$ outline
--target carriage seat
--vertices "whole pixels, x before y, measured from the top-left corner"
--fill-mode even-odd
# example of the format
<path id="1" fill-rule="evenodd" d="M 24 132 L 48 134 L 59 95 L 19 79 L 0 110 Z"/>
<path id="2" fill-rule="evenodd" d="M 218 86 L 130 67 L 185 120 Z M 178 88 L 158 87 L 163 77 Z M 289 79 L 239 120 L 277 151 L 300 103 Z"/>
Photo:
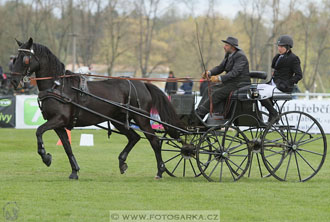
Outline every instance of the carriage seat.
<path id="1" fill-rule="evenodd" d="M 257 96 L 259 93 L 257 89 L 257 83 L 249 83 L 243 82 L 239 84 L 239 89 L 235 91 L 231 94 L 233 99 L 237 99 L 241 101 L 251 100 L 260 100 L 260 96 Z M 263 80 L 267 79 L 267 73 L 263 71 L 250 71 L 249 76 L 250 74 L 250 78 L 257 80 L 257 81 L 262 79 Z M 283 93 L 277 92 L 278 93 L 274 93 L 272 99 L 275 100 L 290 100 L 292 99 L 292 95 L 287 93 Z M 256 92 L 256 94 L 252 93 Z"/>
<path id="2" fill-rule="evenodd" d="M 267 77 L 267 73 L 263 71 L 250 71 L 249 76 L 250 74 L 250 78 L 259 79 L 263 79 L 264 81 Z"/>
<path id="3" fill-rule="evenodd" d="M 231 99 L 236 100 L 244 101 L 251 100 L 260 100 L 260 96 L 257 96 L 259 92 L 258 92 L 256 84 L 250 84 L 252 85 L 245 86 L 240 88 L 236 90 L 232 93 Z M 280 92 L 274 92 L 272 98 L 270 99 L 275 100 L 292 100 L 292 94 Z M 255 90 L 257 92 L 256 96 L 254 96 L 252 95 Z"/>

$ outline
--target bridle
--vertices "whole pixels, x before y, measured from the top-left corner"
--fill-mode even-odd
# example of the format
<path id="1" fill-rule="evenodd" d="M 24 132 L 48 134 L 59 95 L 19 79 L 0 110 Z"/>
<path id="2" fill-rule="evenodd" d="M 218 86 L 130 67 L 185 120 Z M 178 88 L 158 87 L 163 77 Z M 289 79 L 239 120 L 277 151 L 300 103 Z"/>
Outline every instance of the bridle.
<path id="1" fill-rule="evenodd" d="M 25 73 L 20 73 L 20 75 L 23 75 L 23 82 L 29 82 L 29 79 L 32 73 L 31 72 L 30 68 L 30 64 L 32 56 L 33 56 L 38 63 L 39 69 L 40 67 L 40 62 L 39 58 L 35 55 L 33 48 L 33 46 L 32 45 L 31 49 L 18 49 L 18 52 L 22 52 L 24 53 L 23 60 L 23 64 L 26 68 L 26 69 Z M 28 53 L 28 55 L 24 54 L 27 53 Z"/>

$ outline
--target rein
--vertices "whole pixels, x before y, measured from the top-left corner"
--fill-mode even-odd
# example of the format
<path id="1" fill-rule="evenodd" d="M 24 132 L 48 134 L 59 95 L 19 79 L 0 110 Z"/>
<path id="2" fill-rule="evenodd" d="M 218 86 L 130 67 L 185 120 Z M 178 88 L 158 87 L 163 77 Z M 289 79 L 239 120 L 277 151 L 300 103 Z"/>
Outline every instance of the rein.
<path id="1" fill-rule="evenodd" d="M 56 77 L 59 78 L 67 78 L 77 76 L 79 75 L 84 76 L 101 78 L 108 79 L 113 79 L 132 80 L 148 81 L 163 82 L 183 82 L 187 81 L 187 78 L 144 78 L 118 77 L 107 76 L 90 74 L 82 74 L 78 73 L 80 74 L 63 75 Z M 39 77 L 41 78 L 33 77 L 28 77 L 30 81 L 33 80 L 39 81 L 40 80 L 48 80 L 56 78 L 54 77 Z M 11 73 L 8 74 L 15 75 L 22 75 L 22 73 L 13 72 Z M 199 82 L 199 80 L 195 79 L 194 78 L 193 82 Z"/>

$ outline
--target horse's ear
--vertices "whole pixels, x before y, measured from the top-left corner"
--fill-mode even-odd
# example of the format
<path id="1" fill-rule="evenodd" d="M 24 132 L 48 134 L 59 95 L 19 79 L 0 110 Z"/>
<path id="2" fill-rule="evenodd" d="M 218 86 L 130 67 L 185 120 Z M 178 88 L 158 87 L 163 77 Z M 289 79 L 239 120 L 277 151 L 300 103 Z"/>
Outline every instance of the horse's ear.
<path id="1" fill-rule="evenodd" d="M 23 43 L 19 41 L 15 38 L 16 41 L 19 47 L 23 44 Z"/>
<path id="2" fill-rule="evenodd" d="M 33 39 L 30 37 L 29 41 L 28 39 L 28 43 L 27 47 L 30 49 L 31 48 L 33 43 Z"/>

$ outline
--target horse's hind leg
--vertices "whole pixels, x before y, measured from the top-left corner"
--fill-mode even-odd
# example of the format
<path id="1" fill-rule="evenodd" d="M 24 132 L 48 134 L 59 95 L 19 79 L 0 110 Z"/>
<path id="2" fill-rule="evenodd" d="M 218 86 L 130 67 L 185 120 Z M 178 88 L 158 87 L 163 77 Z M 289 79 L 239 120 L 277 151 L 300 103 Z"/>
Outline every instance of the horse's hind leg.
<path id="1" fill-rule="evenodd" d="M 78 173 L 79 169 L 80 169 L 74 156 L 72 151 L 68 136 L 65 129 L 63 128 L 56 128 L 55 131 L 61 140 L 64 148 L 67 155 L 72 169 L 72 173 L 70 174 L 69 179 L 78 179 Z"/>
<path id="2" fill-rule="evenodd" d="M 144 133 L 146 137 L 149 141 L 154 151 L 156 157 L 157 163 L 157 167 L 158 171 L 156 177 L 155 175 L 155 179 L 159 179 L 162 178 L 162 175 L 165 170 L 165 165 L 162 159 L 161 152 L 161 148 L 159 138 L 154 134 L 154 130 L 151 128 L 150 124 L 150 120 L 142 117 L 139 117 L 135 119 L 136 122 L 143 131 L 144 131 L 148 133 Z"/>
<path id="3" fill-rule="evenodd" d="M 139 141 L 141 137 L 137 134 L 134 130 L 125 128 L 124 126 L 116 123 L 113 123 L 113 124 L 116 128 L 117 129 L 127 137 L 128 141 L 127 145 L 125 147 L 118 157 L 119 161 L 119 167 L 121 174 L 125 173 L 128 167 L 125 161 L 126 161 L 127 157 L 129 153 L 137 142 Z"/>

